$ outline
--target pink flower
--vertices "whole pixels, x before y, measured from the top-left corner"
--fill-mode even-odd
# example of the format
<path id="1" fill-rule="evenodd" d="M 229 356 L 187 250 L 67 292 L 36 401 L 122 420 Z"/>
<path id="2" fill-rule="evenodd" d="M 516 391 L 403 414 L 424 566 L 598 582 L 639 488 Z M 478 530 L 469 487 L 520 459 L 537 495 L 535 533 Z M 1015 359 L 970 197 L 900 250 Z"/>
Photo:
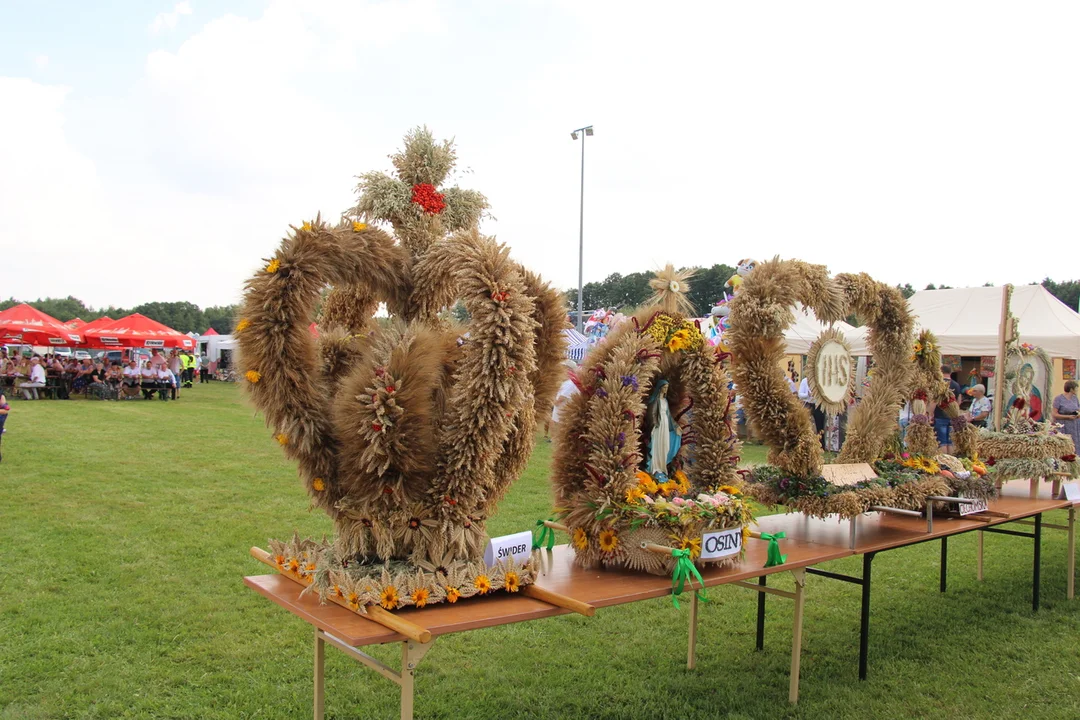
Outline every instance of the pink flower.
<path id="1" fill-rule="evenodd" d="M 678 507 L 682 507 L 686 505 L 686 501 L 681 497 L 676 497 L 671 500 L 672 504 Z"/>

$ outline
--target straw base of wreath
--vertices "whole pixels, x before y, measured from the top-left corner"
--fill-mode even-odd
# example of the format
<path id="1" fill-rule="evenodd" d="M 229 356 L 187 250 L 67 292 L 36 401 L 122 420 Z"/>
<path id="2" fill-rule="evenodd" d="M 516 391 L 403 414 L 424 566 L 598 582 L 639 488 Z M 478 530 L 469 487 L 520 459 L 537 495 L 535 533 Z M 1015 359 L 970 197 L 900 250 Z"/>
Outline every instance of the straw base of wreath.
<path id="1" fill-rule="evenodd" d="M 749 482 L 744 486 L 745 492 L 758 502 L 771 508 L 782 506 L 789 512 L 800 512 L 809 516 L 824 519 L 831 515 L 838 515 L 843 519 L 850 519 L 869 511 L 869 507 L 877 505 L 909 510 L 924 510 L 927 497 L 933 495 L 946 495 L 951 491 L 947 480 L 939 476 L 933 476 L 892 487 L 877 486 L 835 493 L 826 497 L 811 495 L 799 497 L 782 496 L 771 487 L 762 483 Z"/>
<path id="2" fill-rule="evenodd" d="M 444 567 L 428 568 L 404 562 L 378 562 L 367 564 L 345 562 L 335 554 L 332 544 L 294 538 L 291 542 L 270 541 L 270 553 L 279 571 L 306 586 L 325 602 L 332 600 L 360 614 L 366 614 L 367 606 L 378 605 L 390 611 L 412 606 L 418 608 L 445 602 L 455 603 L 462 599 L 502 592 L 514 593 L 535 582 L 539 571 L 539 552 L 535 550 L 524 564 L 509 559 L 489 568 L 483 561 L 454 560 Z"/>
<path id="3" fill-rule="evenodd" d="M 1042 457 L 1037 459 L 1031 458 L 1013 458 L 995 459 L 988 475 L 994 482 L 1002 483 L 1014 480 L 1037 478 L 1042 478 L 1047 481 L 1060 480 L 1054 473 L 1067 473 L 1069 477 L 1074 479 L 1080 477 L 1080 461 L 1065 461 L 1058 459 Z"/>
<path id="4" fill-rule="evenodd" d="M 1050 435 L 1044 434 L 1031 435 L 1027 434 L 991 431 L 983 429 L 979 435 L 978 446 L 979 456 L 983 458 L 1044 460 L 1048 458 L 1059 458 L 1076 452 L 1071 436 L 1063 434 Z"/>
<path id="5" fill-rule="evenodd" d="M 669 554 L 661 554 L 640 548 L 643 542 L 680 549 L 689 549 L 695 564 L 698 568 L 713 567 L 733 567 L 741 563 L 742 553 L 715 560 L 700 560 L 702 534 L 741 527 L 735 524 L 708 523 L 692 523 L 675 527 L 652 526 L 630 529 L 628 525 L 616 526 L 604 531 L 615 535 L 605 535 L 605 549 L 601 549 L 599 538 L 591 538 L 571 527 L 571 537 L 578 539 L 570 545 L 575 550 L 575 564 L 587 569 L 604 568 L 625 569 L 659 575 L 671 575 L 675 565 L 675 559 Z M 745 541 L 747 528 L 743 527 Z"/>

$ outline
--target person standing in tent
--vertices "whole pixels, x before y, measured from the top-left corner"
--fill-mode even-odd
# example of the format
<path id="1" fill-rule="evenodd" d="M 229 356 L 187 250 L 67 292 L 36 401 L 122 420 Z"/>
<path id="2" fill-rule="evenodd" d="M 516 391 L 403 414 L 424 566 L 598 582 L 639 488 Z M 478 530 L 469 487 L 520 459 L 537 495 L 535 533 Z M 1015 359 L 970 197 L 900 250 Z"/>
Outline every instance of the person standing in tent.
<path id="1" fill-rule="evenodd" d="M 1080 413 L 1080 401 L 1076 393 L 1078 383 L 1072 379 L 1064 383 L 1064 392 L 1054 399 L 1052 407 L 1052 417 L 1054 422 L 1061 424 L 1064 432 L 1069 434 L 1073 438 L 1074 448 L 1080 449 Z"/>
<path id="2" fill-rule="evenodd" d="M 201 354 L 200 363 L 200 384 L 209 383 L 209 375 L 210 361 L 205 352 Z"/>
<path id="3" fill-rule="evenodd" d="M 182 361 L 179 355 L 179 350 L 173 349 L 170 354 L 168 361 L 168 368 L 174 380 L 174 391 L 173 395 L 174 399 L 180 395 L 182 370 Z"/>
<path id="4" fill-rule="evenodd" d="M 954 451 L 951 435 L 952 421 L 946 413 L 944 408 L 948 403 L 949 398 L 947 396 L 942 402 L 938 402 L 934 410 L 934 426 L 940 452 L 950 454 Z M 947 385 L 952 397 L 958 401 L 961 396 L 961 388 L 958 382 L 951 377 L 951 369 L 947 366 L 941 366 L 942 378 Z"/>

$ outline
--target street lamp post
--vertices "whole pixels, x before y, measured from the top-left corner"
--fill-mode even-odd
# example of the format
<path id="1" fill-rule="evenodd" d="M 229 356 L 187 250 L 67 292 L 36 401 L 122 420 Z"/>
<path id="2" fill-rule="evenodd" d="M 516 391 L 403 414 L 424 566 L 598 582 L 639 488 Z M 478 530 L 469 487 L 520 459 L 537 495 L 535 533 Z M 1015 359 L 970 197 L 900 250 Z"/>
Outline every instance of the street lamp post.
<path id="1" fill-rule="evenodd" d="M 584 211 L 584 163 L 585 137 L 594 135 L 593 127 L 590 125 L 571 132 L 572 139 L 576 141 L 581 133 L 581 178 L 580 201 L 579 248 L 579 271 L 577 321 L 576 325 L 578 332 L 583 332 L 583 314 L 584 310 L 583 301 L 583 233 Z"/>

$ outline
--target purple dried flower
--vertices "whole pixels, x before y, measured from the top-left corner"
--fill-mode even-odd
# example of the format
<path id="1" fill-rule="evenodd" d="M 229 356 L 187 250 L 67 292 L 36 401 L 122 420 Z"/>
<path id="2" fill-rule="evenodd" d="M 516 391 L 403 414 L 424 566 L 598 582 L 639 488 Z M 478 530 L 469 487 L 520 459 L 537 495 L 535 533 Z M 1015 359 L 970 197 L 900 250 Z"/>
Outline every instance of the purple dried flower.
<path id="1" fill-rule="evenodd" d="M 639 389 L 639 384 L 638 380 L 636 376 L 630 375 L 632 376 L 621 376 L 621 382 L 624 387 L 631 386 L 636 393 Z"/>
<path id="2" fill-rule="evenodd" d="M 597 387 L 595 394 L 599 397 L 604 398 L 608 397 L 607 391 L 601 387 Z"/>

